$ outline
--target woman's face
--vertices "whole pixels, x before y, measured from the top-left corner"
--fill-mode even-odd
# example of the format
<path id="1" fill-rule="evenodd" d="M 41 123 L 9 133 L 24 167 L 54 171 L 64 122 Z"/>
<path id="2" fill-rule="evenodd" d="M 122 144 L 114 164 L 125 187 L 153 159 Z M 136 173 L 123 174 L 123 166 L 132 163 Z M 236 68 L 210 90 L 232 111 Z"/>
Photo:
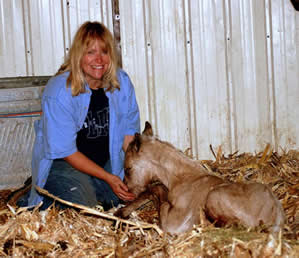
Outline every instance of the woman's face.
<path id="1" fill-rule="evenodd" d="M 85 78 L 91 88 L 95 88 L 99 87 L 99 81 L 107 70 L 109 66 L 110 62 L 110 57 L 108 52 L 103 41 L 99 39 L 97 39 L 93 41 L 92 40 L 89 46 L 87 48 L 81 60 L 81 67 L 85 75 Z"/>

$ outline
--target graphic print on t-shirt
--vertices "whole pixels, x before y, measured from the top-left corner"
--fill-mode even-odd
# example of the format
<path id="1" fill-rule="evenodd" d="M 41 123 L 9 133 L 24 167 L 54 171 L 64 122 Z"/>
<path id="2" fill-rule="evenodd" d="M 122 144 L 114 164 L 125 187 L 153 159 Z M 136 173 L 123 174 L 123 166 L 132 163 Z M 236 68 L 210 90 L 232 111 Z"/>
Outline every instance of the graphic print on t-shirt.
<path id="1" fill-rule="evenodd" d="M 95 162 L 99 165 L 103 167 L 109 159 L 110 155 L 109 154 L 109 101 L 103 89 L 93 90 L 91 96 L 90 103 L 87 115 L 81 129 L 77 134 L 76 144 L 79 151 Z"/>
<path id="2" fill-rule="evenodd" d="M 107 107 L 95 113 L 93 117 L 93 111 L 89 110 L 83 126 L 84 128 L 88 128 L 88 130 L 86 136 L 87 139 L 95 139 L 101 136 L 108 136 L 109 124 L 109 108 Z"/>

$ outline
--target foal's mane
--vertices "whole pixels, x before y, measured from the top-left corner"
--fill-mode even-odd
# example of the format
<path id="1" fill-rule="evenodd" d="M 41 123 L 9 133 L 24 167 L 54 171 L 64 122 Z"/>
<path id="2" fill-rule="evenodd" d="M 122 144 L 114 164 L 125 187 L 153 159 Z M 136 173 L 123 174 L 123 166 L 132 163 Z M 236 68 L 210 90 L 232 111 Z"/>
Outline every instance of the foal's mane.
<path id="1" fill-rule="evenodd" d="M 152 141 L 156 141 L 160 143 L 161 145 L 165 146 L 166 149 L 170 149 L 169 148 L 171 149 L 171 151 L 169 154 L 169 150 L 168 150 L 167 155 L 169 155 L 171 153 L 174 154 L 171 156 L 178 156 L 175 158 L 179 158 L 181 160 L 185 160 L 189 162 L 200 164 L 201 163 L 197 160 L 195 160 L 188 156 L 181 150 L 175 147 L 174 145 L 167 141 L 163 141 L 158 138 L 158 136 L 152 136 Z"/>
<path id="2" fill-rule="evenodd" d="M 161 151 L 160 156 L 163 157 L 161 165 L 169 168 L 168 172 L 172 173 L 172 176 L 179 177 L 183 176 L 183 178 L 192 178 L 200 176 L 209 172 L 204 168 L 199 160 L 193 159 L 169 142 L 160 140 L 157 136 L 153 136 L 149 139 L 155 146 L 155 143 L 159 145 L 159 151 Z"/>

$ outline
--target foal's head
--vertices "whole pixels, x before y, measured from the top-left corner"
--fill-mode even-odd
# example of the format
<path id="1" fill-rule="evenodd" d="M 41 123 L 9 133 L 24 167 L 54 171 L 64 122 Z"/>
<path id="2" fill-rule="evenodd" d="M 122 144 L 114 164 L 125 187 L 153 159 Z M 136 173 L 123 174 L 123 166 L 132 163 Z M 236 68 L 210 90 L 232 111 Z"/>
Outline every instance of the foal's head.
<path id="1" fill-rule="evenodd" d="M 161 152 L 159 146 L 159 141 L 153 135 L 152 127 L 149 122 L 146 122 L 144 131 L 140 134 L 136 133 L 133 141 L 129 145 L 126 152 L 125 157 L 125 165 L 124 163 L 125 176 L 124 180 L 128 187 L 130 191 L 136 195 L 138 195 L 145 190 L 147 185 L 153 180 L 155 176 L 154 172 L 158 170 L 157 168 L 159 165 L 159 152 Z"/>

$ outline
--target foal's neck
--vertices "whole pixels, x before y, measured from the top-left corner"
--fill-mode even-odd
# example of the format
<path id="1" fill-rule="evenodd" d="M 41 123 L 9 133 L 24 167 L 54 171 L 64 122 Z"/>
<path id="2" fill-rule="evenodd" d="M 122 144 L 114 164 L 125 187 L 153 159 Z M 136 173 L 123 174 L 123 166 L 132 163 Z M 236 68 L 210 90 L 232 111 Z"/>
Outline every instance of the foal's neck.
<path id="1" fill-rule="evenodd" d="M 174 148 L 171 148 L 163 152 L 162 156 L 159 157 L 160 163 L 160 169 L 156 170 L 155 177 L 163 183 L 167 187 L 170 189 L 173 186 L 178 182 L 183 180 L 184 181 L 194 180 L 199 177 L 207 174 L 206 169 L 201 165 L 200 161 L 192 159 L 186 155 L 182 152 Z"/>

